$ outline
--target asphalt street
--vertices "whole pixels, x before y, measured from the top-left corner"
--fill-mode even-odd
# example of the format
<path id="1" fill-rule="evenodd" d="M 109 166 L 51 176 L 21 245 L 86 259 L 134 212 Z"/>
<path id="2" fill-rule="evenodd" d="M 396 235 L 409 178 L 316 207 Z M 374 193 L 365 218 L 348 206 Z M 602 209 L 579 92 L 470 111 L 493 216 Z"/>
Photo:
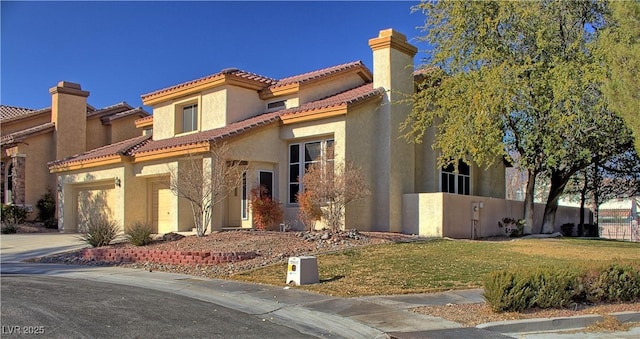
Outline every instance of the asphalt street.
<path id="1" fill-rule="evenodd" d="M 314 338 L 290 328 L 267 321 L 268 315 L 251 315 L 214 304 L 177 295 L 148 289 L 77 279 L 70 279 L 47 276 L 3 275 L 1 282 L 2 291 L 1 316 L 2 320 L 0 336 L 4 338 L 31 336 L 46 338 L 184 338 L 192 337 L 206 338 Z"/>

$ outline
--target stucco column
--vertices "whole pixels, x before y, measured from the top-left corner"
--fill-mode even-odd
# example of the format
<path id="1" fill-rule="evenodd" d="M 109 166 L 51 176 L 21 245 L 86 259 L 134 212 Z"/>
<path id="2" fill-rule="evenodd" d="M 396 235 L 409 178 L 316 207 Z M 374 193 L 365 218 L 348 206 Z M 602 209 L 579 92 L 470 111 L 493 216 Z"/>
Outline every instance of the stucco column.
<path id="1" fill-rule="evenodd" d="M 417 48 L 407 42 L 406 36 L 391 29 L 381 30 L 378 37 L 369 40 L 369 45 L 373 52 L 374 88 L 382 87 L 387 90 L 377 111 L 379 136 L 375 145 L 380 155 L 377 159 L 375 173 L 376 181 L 373 188 L 373 193 L 377 198 L 375 230 L 397 232 L 402 232 L 402 198 L 404 193 L 413 193 L 415 189 L 415 157 L 414 146 L 406 142 L 400 135 L 399 127 L 411 111 L 411 106 L 405 103 L 398 102 L 414 92 L 413 73 L 413 57 L 417 52 Z"/>

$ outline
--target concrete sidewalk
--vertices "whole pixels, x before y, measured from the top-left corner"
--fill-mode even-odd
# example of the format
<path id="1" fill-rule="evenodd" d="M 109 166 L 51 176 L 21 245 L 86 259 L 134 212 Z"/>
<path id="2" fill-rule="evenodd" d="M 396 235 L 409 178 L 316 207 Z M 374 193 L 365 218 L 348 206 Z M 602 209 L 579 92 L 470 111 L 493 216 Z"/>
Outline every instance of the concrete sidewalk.
<path id="1" fill-rule="evenodd" d="M 531 319 L 525 327 L 521 321 L 467 328 L 457 323 L 440 318 L 409 312 L 410 308 L 428 305 L 458 304 L 483 302 L 481 290 L 464 290 L 439 293 L 390 296 L 377 296 L 354 298 L 338 298 L 291 288 L 246 283 L 228 280 L 210 279 L 179 274 L 110 267 L 79 266 L 56 264 L 35 264 L 20 262 L 29 257 L 39 256 L 84 247 L 76 235 L 56 234 L 41 235 L 0 235 L 0 274 L 27 274 L 48 275 L 73 279 L 81 279 L 146 288 L 214 303 L 296 329 L 301 332 L 320 337 L 373 338 L 504 338 L 519 336 L 523 332 L 535 332 L 535 328 L 562 330 L 561 322 L 551 319 Z M 564 323 L 576 328 L 576 321 Z M 623 332 L 618 337 L 623 338 L 628 332 Z M 632 316 L 640 317 L 639 312 Z"/>

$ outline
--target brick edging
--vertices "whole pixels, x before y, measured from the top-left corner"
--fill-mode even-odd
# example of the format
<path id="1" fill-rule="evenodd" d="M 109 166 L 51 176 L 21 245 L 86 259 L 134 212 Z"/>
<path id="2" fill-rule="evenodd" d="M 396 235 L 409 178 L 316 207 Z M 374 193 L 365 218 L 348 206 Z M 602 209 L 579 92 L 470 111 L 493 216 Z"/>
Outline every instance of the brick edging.
<path id="1" fill-rule="evenodd" d="M 166 264 L 198 264 L 211 265 L 223 263 L 234 262 L 251 259 L 258 255 L 254 252 L 227 252 L 195 251 L 157 250 L 130 248 L 85 248 L 80 253 L 81 259 L 89 261 L 114 262 L 123 263 L 146 262 L 150 262 Z"/>

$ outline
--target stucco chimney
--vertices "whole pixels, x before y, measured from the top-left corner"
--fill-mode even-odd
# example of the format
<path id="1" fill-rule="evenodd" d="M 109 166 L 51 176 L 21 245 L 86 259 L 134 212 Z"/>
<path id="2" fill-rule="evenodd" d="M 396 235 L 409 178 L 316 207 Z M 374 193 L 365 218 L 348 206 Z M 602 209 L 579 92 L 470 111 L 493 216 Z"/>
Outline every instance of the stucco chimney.
<path id="1" fill-rule="evenodd" d="M 60 159 L 86 151 L 86 132 L 87 98 L 90 92 L 82 90 L 80 85 L 72 82 L 61 81 L 56 86 L 51 88 L 49 91 L 52 96 L 51 116 L 51 120 L 55 125 L 54 139 L 55 141 L 55 159 Z"/>
<path id="2" fill-rule="evenodd" d="M 415 157 L 414 146 L 406 142 L 400 135 L 399 127 L 411 111 L 411 105 L 397 102 L 412 94 L 414 89 L 413 78 L 414 65 L 413 58 L 417 52 L 417 48 L 408 43 L 405 35 L 390 29 L 380 30 L 378 37 L 369 40 L 369 45 L 373 53 L 373 84 L 374 88 L 382 87 L 387 91 L 377 112 L 379 136 L 377 150 L 386 156 L 377 157 L 376 179 L 374 190 L 380 199 L 375 218 L 381 224 L 373 226 L 378 230 L 387 230 L 393 232 L 402 232 L 402 198 L 404 193 L 413 193 L 415 189 Z"/>

